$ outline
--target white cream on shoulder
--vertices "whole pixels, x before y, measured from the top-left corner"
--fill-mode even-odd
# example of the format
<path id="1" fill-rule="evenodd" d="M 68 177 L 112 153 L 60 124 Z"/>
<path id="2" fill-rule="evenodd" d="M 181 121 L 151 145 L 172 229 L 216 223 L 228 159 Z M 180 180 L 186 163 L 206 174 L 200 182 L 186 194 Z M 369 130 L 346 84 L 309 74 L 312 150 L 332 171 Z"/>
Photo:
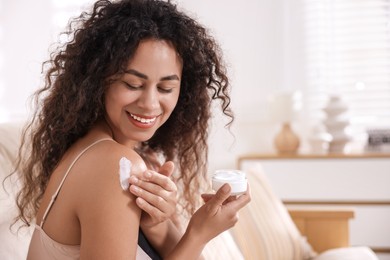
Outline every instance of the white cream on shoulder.
<path id="1" fill-rule="evenodd" d="M 131 165 L 132 167 L 131 161 L 124 157 L 122 157 L 119 162 L 119 174 L 120 184 L 123 190 L 127 190 L 129 187 L 129 180 L 131 173 Z"/>

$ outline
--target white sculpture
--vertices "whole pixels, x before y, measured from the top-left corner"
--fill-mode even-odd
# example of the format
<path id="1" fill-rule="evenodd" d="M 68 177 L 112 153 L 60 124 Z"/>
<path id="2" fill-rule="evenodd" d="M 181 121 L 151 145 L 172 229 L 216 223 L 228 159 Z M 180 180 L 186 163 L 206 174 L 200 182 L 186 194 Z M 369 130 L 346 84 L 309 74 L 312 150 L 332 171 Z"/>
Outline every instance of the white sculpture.
<path id="1" fill-rule="evenodd" d="M 329 152 L 343 152 L 346 145 L 351 139 L 350 135 L 348 134 L 347 129 L 349 124 L 348 113 L 348 107 L 344 100 L 340 96 L 336 95 L 331 95 L 327 104 L 323 110 L 326 115 L 326 117 L 323 123 L 326 128 L 328 133 L 333 137 L 329 144 Z"/>

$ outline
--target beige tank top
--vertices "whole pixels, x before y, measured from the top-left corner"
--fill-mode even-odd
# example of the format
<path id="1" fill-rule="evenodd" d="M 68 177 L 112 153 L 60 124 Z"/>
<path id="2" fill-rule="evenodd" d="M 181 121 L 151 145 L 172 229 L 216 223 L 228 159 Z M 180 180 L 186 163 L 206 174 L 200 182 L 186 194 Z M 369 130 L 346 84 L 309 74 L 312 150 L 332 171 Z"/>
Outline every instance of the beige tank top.
<path id="1" fill-rule="evenodd" d="M 87 147 L 76 157 L 67 170 L 59 186 L 56 191 L 52 197 L 50 202 L 45 212 L 40 225 L 36 225 L 31 240 L 28 253 L 27 260 L 74 260 L 80 258 L 80 245 L 67 245 L 57 242 L 48 236 L 43 229 L 43 226 L 48 214 L 56 199 L 61 189 L 64 182 L 70 171 L 73 166 L 82 155 L 90 148 L 96 144 L 103 141 L 109 140 L 113 140 L 109 138 L 104 138 L 106 139 L 101 139 L 93 143 Z M 151 259 L 142 249 L 139 245 L 137 251 L 137 255 L 136 259 L 143 260 L 147 260 Z"/>

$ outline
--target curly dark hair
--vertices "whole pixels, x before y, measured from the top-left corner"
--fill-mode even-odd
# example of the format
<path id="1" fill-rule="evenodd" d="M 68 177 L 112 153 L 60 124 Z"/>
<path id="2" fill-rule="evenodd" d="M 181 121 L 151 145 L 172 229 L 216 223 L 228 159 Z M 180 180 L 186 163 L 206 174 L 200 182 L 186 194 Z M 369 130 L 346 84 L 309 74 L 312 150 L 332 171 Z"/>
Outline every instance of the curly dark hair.
<path id="1" fill-rule="evenodd" d="M 34 218 L 52 172 L 65 152 L 76 140 L 85 135 L 96 122 L 104 117 L 104 98 L 105 90 L 112 76 L 124 73 L 127 63 L 135 52 L 141 40 L 148 39 L 161 39 L 172 43 L 183 62 L 180 96 L 177 105 L 166 123 L 159 128 L 151 139 L 142 143 L 140 149 L 144 156 L 162 155 L 165 160 L 175 161 L 177 170 L 175 177 L 184 202 L 181 206 L 191 214 L 196 208 L 199 189 L 206 175 L 208 150 L 207 145 L 209 120 L 211 116 L 211 100 L 219 100 L 223 113 L 230 118 L 228 125 L 234 120 L 230 107 L 229 86 L 219 47 L 204 27 L 178 9 L 175 5 L 168 1 L 148 0 L 130 0 L 116 1 L 100 0 L 95 3 L 91 13 L 84 12 L 70 23 L 66 34 L 69 38 L 68 42 L 51 53 L 50 59 L 44 63 L 46 73 L 44 86 L 35 93 L 36 112 L 27 127 L 22 142 L 17 169 L 22 175 L 24 185 L 17 198 L 17 204 L 20 211 L 19 218 L 28 225 Z M 21 151 L 28 146 L 28 156 Z"/>

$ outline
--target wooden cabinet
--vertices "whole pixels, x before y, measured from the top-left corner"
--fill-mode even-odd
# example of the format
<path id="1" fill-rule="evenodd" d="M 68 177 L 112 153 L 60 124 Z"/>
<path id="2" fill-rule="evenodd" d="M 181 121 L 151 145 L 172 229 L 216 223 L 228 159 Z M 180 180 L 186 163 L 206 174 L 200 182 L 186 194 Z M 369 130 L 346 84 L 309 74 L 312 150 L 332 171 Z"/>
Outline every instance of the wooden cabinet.
<path id="1" fill-rule="evenodd" d="M 354 211 L 346 209 L 327 208 L 325 209 L 311 207 L 310 210 L 306 210 L 299 207 L 288 207 L 289 213 L 294 222 L 301 234 L 305 236 L 310 244 L 316 252 L 322 252 L 333 248 L 350 246 L 349 235 L 349 221 L 354 215 Z"/>
<path id="2" fill-rule="evenodd" d="M 270 155 L 253 154 L 240 156 L 237 162 L 237 168 L 245 170 L 253 164 L 260 162 L 275 192 L 288 207 L 296 205 L 302 206 L 335 207 L 352 207 L 355 212 L 354 218 L 350 223 L 350 245 L 368 245 L 376 252 L 384 255 L 386 259 L 390 259 L 390 154 L 366 154 L 346 155 L 342 154 L 318 155 Z"/>

